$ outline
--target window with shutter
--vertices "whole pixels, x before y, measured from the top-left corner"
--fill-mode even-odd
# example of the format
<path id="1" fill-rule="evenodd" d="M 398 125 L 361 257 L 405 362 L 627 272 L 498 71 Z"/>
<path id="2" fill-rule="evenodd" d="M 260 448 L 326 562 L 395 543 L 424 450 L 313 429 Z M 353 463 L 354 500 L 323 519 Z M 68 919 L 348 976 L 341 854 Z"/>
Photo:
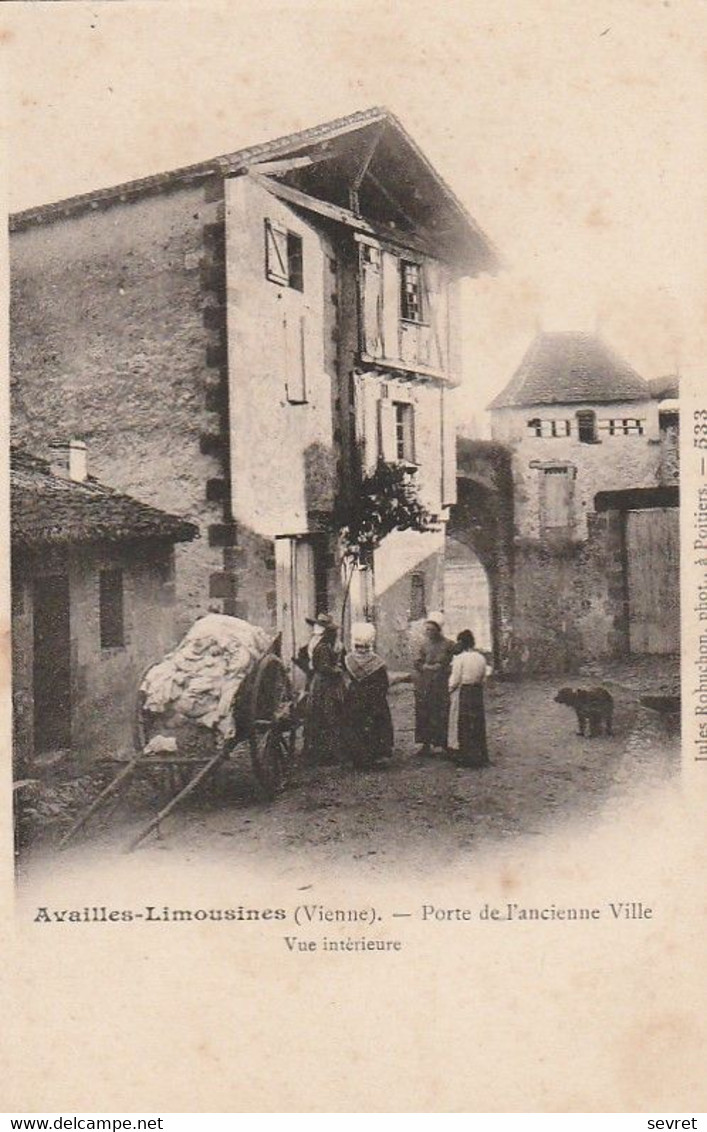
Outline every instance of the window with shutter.
<path id="1" fill-rule="evenodd" d="M 288 256 L 288 234 L 286 229 L 278 227 L 271 221 L 266 219 L 265 224 L 266 256 L 266 275 L 270 281 L 283 285 L 287 285 L 289 281 Z"/>
<path id="2" fill-rule="evenodd" d="M 449 301 L 449 276 L 446 267 L 437 261 L 380 245 L 366 237 L 359 236 L 359 285 L 360 307 L 359 340 L 364 360 L 388 363 L 393 367 L 415 372 L 432 370 L 436 373 L 448 373 L 450 348 Z"/>
<path id="3" fill-rule="evenodd" d="M 415 463 L 414 430 L 414 407 L 411 403 L 403 402 L 393 402 L 395 417 L 395 456 L 397 461 L 409 463 Z"/>
<path id="4" fill-rule="evenodd" d="M 300 292 L 304 291 L 303 256 L 303 244 L 302 237 L 266 219 L 265 224 L 266 274 L 268 280 L 282 286 L 287 286 Z"/>

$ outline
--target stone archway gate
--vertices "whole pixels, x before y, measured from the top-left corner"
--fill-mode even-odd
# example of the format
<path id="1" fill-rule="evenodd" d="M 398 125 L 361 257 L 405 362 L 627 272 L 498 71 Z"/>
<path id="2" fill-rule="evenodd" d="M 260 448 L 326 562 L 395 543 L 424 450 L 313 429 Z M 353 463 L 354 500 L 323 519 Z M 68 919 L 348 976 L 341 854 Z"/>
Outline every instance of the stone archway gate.
<path id="1" fill-rule="evenodd" d="M 457 502 L 451 509 L 447 532 L 448 537 L 468 546 L 485 569 L 490 587 L 490 619 L 494 663 L 501 672 L 506 668 L 512 635 L 514 581 L 513 576 L 513 493 L 510 450 L 495 442 L 460 438 L 457 447 Z"/>

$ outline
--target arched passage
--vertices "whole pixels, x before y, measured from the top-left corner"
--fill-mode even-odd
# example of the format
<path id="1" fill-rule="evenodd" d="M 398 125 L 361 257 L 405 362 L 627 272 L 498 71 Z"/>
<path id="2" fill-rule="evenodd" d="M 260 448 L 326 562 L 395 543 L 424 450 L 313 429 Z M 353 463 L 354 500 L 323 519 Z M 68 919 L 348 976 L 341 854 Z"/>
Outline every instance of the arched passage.
<path id="1" fill-rule="evenodd" d="M 499 670 L 504 671 L 509 667 L 512 642 L 513 605 L 513 538 L 512 483 L 509 454 L 500 446 L 490 442 L 461 440 L 458 447 L 457 503 L 451 509 L 447 532 L 445 583 L 445 609 L 449 634 L 457 630 L 456 622 L 466 610 L 466 623 L 462 627 L 474 630 L 480 647 L 491 653 Z"/>
<path id="2" fill-rule="evenodd" d="M 486 652 L 493 653 L 492 612 L 492 602 L 491 587 L 486 569 L 476 553 L 469 544 L 453 536 L 448 536 L 445 549 L 444 589 L 445 599 L 445 634 L 454 639 L 462 629 L 471 629 L 475 636 L 477 647 Z"/>

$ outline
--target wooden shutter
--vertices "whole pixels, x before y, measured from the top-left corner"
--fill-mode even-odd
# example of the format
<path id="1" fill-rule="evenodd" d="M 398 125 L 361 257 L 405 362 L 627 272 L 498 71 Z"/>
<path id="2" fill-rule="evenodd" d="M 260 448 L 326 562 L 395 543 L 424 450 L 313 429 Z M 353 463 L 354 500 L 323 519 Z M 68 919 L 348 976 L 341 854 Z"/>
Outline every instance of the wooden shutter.
<path id="1" fill-rule="evenodd" d="M 363 242 L 359 247 L 360 267 L 360 316 L 361 348 L 363 353 L 375 359 L 383 357 L 383 321 L 382 317 L 383 305 L 381 250 L 378 246 Z"/>
<path id="2" fill-rule="evenodd" d="M 459 381 L 462 375 L 461 324 L 460 301 L 460 283 L 448 271 L 446 282 L 445 292 L 447 315 L 447 374 L 452 380 Z"/>
<path id="3" fill-rule="evenodd" d="M 426 365 L 445 374 L 449 368 L 448 352 L 448 285 L 447 274 L 443 266 L 436 261 L 427 260 L 422 275 L 425 301 L 423 311 L 426 320 L 429 324 L 429 332 L 425 341 L 420 346 L 425 349 L 427 358 Z"/>
<path id="4" fill-rule="evenodd" d="M 404 417 L 404 421 L 405 437 L 404 441 L 405 445 L 405 457 L 412 463 L 416 462 L 415 411 L 415 406 L 411 401 L 407 406 L 407 410 Z"/>
<path id="5" fill-rule="evenodd" d="M 295 403 L 304 403 L 307 399 L 305 355 L 305 317 L 291 312 L 284 316 L 285 364 L 285 376 L 287 397 L 288 401 Z"/>
<path id="6" fill-rule="evenodd" d="M 440 394 L 442 456 L 441 463 L 441 498 L 442 506 L 451 506 L 457 502 L 457 469 L 456 446 L 456 420 L 451 391 L 443 389 Z"/>
<path id="7" fill-rule="evenodd" d="M 382 251 L 383 300 L 383 337 L 384 357 L 393 360 L 400 360 L 400 266 L 398 256 L 391 252 Z"/>
<path id="8" fill-rule="evenodd" d="M 567 468 L 550 468 L 544 470 L 543 483 L 543 526 L 547 529 L 568 529 L 571 524 L 572 480 Z"/>
<path id="9" fill-rule="evenodd" d="M 288 234 L 286 229 L 277 226 L 270 220 L 266 218 L 265 225 L 266 253 L 266 274 L 268 279 L 282 285 L 287 285 L 289 281 L 288 252 Z"/>
<path id="10" fill-rule="evenodd" d="M 378 401 L 379 411 L 379 454 L 382 459 L 388 462 L 395 462 L 397 457 L 396 423 L 395 404 L 388 399 L 382 399 Z"/>

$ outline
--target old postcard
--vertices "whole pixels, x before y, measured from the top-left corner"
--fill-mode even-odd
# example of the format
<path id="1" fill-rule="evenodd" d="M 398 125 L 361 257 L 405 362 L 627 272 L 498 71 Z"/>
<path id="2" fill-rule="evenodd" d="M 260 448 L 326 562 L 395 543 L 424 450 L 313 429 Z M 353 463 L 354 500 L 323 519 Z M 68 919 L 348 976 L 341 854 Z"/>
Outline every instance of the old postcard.
<path id="1" fill-rule="evenodd" d="M 8 322 L 6 694 L 4 969 L 10 1039 L 0 1053 L 3 1109 L 24 1112 L 699 1112 L 705 1108 L 705 799 L 707 795 L 707 394 L 705 390 L 704 6 L 642 0 L 430 3 L 8 3 L 1 12 Z"/>

